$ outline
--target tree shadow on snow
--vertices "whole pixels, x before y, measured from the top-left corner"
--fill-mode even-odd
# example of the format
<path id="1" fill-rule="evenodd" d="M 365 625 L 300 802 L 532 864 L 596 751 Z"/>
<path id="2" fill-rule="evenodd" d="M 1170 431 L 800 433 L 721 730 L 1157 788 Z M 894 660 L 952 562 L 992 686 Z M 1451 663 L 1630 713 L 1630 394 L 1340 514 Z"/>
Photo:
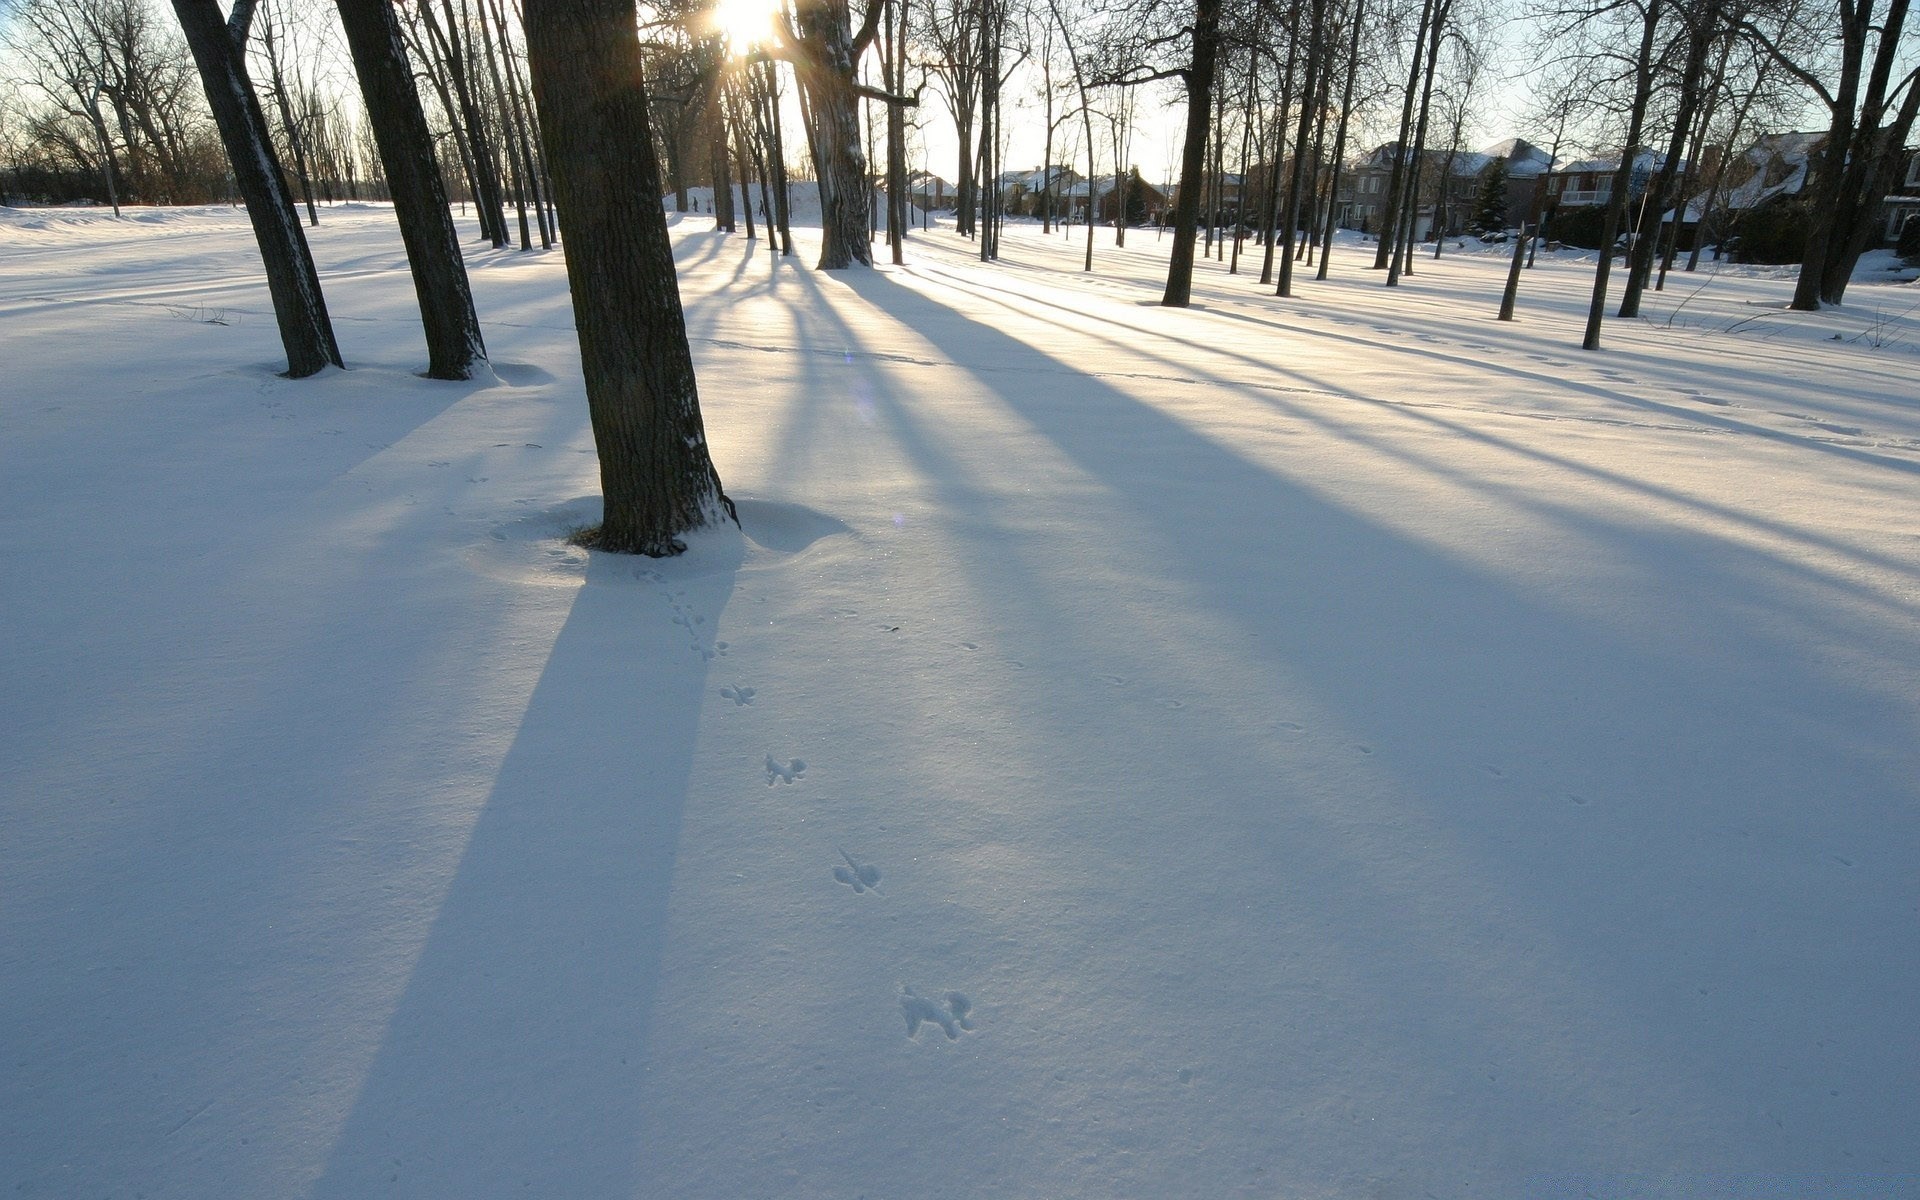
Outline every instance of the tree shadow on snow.
<path id="1" fill-rule="evenodd" d="M 724 562 L 679 576 L 672 563 L 595 554 L 470 837 L 359 1094 L 311 1195 L 317 1200 L 358 1200 L 369 1195 L 468 1196 L 604 1196 L 633 1194 L 649 1160 L 639 1110 L 688 779 L 707 671 L 699 645 L 688 646 L 690 625 L 668 624 L 658 592 L 664 582 L 710 631 L 731 595 L 734 570 Z"/>
<path id="2" fill-rule="evenodd" d="M 1839 1055 L 1870 1072 L 1843 1119 L 1801 1115 L 1811 1143 L 1749 1168 L 1838 1167 L 1836 1148 L 1898 1145 L 1895 1076 L 1869 1048 L 1900 1019 L 1888 1005 L 1914 978 L 1901 963 L 1863 969 L 1861 936 L 1771 936 L 1807 922 L 1805 871 L 1819 869 L 1803 823 L 1805 779 L 1825 778 L 1821 837 L 1871 841 L 1912 789 L 1859 745 L 1898 745 L 1902 710 L 1815 651 L 1823 645 L 1884 640 L 1884 632 L 1830 599 L 1832 580 L 1803 577 L 1769 550 L 1696 528 L 1659 526 L 1597 506 L 1555 515 L 1651 583 L 1626 599 L 1665 604 L 1658 633 L 1639 638 L 1532 588 L 1525 572 L 1507 573 L 1398 532 L 1241 455 L 1166 412 L 877 272 L 849 272 L 835 280 L 933 345 L 1107 494 L 1146 571 L 1168 576 L 1210 621 L 1236 630 L 1266 688 L 1246 705 L 1303 695 L 1362 745 L 1355 782 L 1387 770 L 1400 811 L 1376 828 L 1275 782 L 1274 828 L 1239 845 L 1283 858 L 1300 894 L 1315 896 L 1326 939 L 1384 1017 L 1365 1026 L 1408 1089 L 1446 1096 L 1488 1061 L 1504 1064 L 1500 1085 L 1529 1096 L 1540 1127 L 1462 1128 L 1520 1162 L 1530 1139 L 1586 1130 L 1566 1159 L 1627 1170 L 1662 1166 L 1649 1144 L 1592 1122 L 1599 1109 L 1655 1097 L 1658 1108 L 1696 1113 L 1732 1145 L 1779 1147 L 1751 1117 L 1751 1096 L 1776 1089 L 1764 1066 L 1825 1028 L 1861 1032 Z M 896 395 L 885 403 L 905 448 L 952 504 L 979 502 L 937 456 L 949 412 Z M 1192 756 L 1196 773 L 1249 751 L 1200 733 L 1169 740 L 1158 752 Z M 1465 901 L 1455 874 L 1438 896 L 1408 886 L 1440 866 L 1467 868 L 1479 899 Z M 1382 879 L 1367 868 L 1385 850 L 1414 854 L 1423 866 Z M 1539 937 L 1547 962 L 1513 960 L 1499 946 L 1512 937 Z M 1194 799 L 1196 821 L 1241 819 Z M 1537 974 L 1535 991 L 1501 975 L 1514 967 Z M 1739 839 L 1757 834 L 1769 849 L 1758 857 Z M 1703 1021 L 1719 1031 L 1710 1045 L 1692 1035 Z M 1437 830 L 1444 853 L 1410 833 Z M 1712 986 L 1691 986 L 1707 963 Z"/>

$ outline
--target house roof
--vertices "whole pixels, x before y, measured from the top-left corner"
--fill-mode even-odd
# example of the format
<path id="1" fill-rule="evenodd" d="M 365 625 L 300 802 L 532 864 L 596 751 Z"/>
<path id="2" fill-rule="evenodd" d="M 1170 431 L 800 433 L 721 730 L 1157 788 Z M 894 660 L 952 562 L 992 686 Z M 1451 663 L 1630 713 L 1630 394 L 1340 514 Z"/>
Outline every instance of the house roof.
<path id="1" fill-rule="evenodd" d="M 1455 178 L 1479 175 L 1497 155 L 1485 152 L 1453 150 L 1452 155 L 1451 172 Z M 1357 165 L 1362 168 L 1389 169 L 1398 150 L 1398 143 L 1386 143 L 1377 147 L 1362 158 Z M 1429 148 L 1423 151 L 1422 158 L 1426 168 L 1438 169 L 1448 161 L 1449 150 Z"/>
<path id="2" fill-rule="evenodd" d="M 1005 172 L 999 177 L 998 184 L 1003 188 L 1018 186 L 1030 191 L 1039 191 L 1047 188 L 1049 170 L 1055 182 L 1078 180 L 1078 175 L 1067 165 L 1056 165 L 1050 168 L 1043 167 Z"/>
<path id="3" fill-rule="evenodd" d="M 1557 175 L 1610 173 L 1618 170 L 1620 163 L 1619 159 L 1590 159 L 1575 161 L 1554 169 L 1549 173 Z M 1642 150 L 1634 155 L 1633 163 L 1636 170 L 1651 172 L 1659 169 L 1665 160 L 1665 156 L 1649 150 Z M 1683 159 L 1680 166 L 1686 166 Z"/>
<path id="4" fill-rule="evenodd" d="M 1491 158 L 1506 159 L 1509 175 L 1520 177 L 1536 176 L 1551 169 L 1554 155 L 1520 138 L 1509 138 L 1484 148 L 1481 153 Z"/>

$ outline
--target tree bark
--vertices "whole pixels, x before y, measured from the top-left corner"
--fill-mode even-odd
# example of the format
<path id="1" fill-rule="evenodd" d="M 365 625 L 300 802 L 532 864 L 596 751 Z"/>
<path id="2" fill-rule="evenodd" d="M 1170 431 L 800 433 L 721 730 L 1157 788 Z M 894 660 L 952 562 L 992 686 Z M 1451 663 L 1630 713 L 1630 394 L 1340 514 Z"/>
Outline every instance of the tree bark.
<path id="1" fill-rule="evenodd" d="M 330 324 L 321 287 L 293 200 L 271 146 L 269 128 L 245 68 L 243 42 L 237 45 L 215 0 L 171 0 L 195 61 L 260 249 L 282 341 L 288 357 L 288 376 L 301 379 L 330 366 L 344 365 Z"/>
<path id="2" fill-rule="evenodd" d="M 633 0 L 526 0 L 523 16 L 532 84 L 566 237 L 565 256 L 605 500 L 603 524 L 581 540 L 596 549 L 663 557 L 685 550 L 678 535 L 717 522 L 732 512 L 707 448 L 652 146 Z"/>
<path id="3" fill-rule="evenodd" d="M 820 197 L 823 241 L 819 269 L 832 270 L 871 264 L 866 163 L 859 123 L 856 79 L 857 59 L 847 0 L 800 0 L 793 12 L 799 35 L 795 59 L 796 73 L 807 100 L 807 128 Z"/>
<path id="4" fill-rule="evenodd" d="M 1175 236 L 1162 306 L 1185 307 L 1190 303 L 1196 232 L 1219 47 L 1220 0 L 1196 0 L 1191 62 L 1186 76 L 1187 116 L 1178 202 L 1175 207 Z"/>
<path id="5" fill-rule="evenodd" d="M 1340 114 L 1337 122 L 1328 191 L 1321 257 L 1315 279 L 1324 280 L 1328 275 L 1335 223 L 1335 209 L 1342 168 L 1359 53 L 1360 30 L 1364 14 L 1365 0 L 1357 0 L 1350 18 L 1352 22 Z"/>
<path id="6" fill-rule="evenodd" d="M 1636 82 L 1622 158 L 1615 175 L 1613 188 L 1603 221 L 1597 268 L 1582 345 L 1585 350 L 1598 350 L 1614 242 L 1626 210 L 1633 166 L 1653 85 L 1653 51 L 1656 34 L 1662 11 L 1661 0 L 1649 0 L 1643 14 L 1642 36 L 1635 60 Z"/>
<path id="7" fill-rule="evenodd" d="M 431 379 L 467 380 L 486 353 L 444 185 L 433 152 L 433 137 L 421 106 L 398 20 L 390 0 L 335 0 L 378 149 L 408 257 L 429 350 Z"/>

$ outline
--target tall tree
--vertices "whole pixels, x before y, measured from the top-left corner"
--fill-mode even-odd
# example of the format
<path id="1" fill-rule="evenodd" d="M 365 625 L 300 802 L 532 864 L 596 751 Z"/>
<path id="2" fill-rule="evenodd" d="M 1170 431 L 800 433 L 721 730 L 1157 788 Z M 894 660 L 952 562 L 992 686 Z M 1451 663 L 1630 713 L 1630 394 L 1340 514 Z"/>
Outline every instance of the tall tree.
<path id="1" fill-rule="evenodd" d="M 1825 79 L 1789 50 L 1785 33 L 1806 19 L 1795 5 L 1769 30 L 1750 20 L 1742 26 L 1788 73 L 1812 91 L 1829 112 L 1829 126 L 1814 177 L 1813 208 L 1822 218 L 1813 225 L 1791 307 L 1804 310 L 1841 303 L 1854 267 L 1874 233 L 1874 213 L 1902 164 L 1905 144 L 1920 111 L 1920 66 L 1906 66 L 1912 47 L 1902 39 L 1910 0 L 1888 0 L 1884 11 L 1876 12 L 1876 0 L 1833 0 L 1828 34 L 1840 50 L 1836 73 Z"/>
<path id="2" fill-rule="evenodd" d="M 860 26 L 854 27 L 849 0 L 795 0 L 778 51 L 793 64 L 802 92 L 803 114 L 821 202 L 822 246 L 819 268 L 828 270 L 871 264 L 868 206 L 871 198 L 859 118 L 859 101 L 862 96 L 892 104 L 912 104 L 912 100 L 863 85 L 858 78 L 858 61 L 877 36 L 886 8 L 882 0 L 867 0 Z"/>
<path id="3" fill-rule="evenodd" d="M 1655 76 L 1655 49 L 1657 34 L 1665 15 L 1664 0 L 1646 0 L 1629 6 L 1627 12 L 1637 14 L 1640 23 L 1638 48 L 1632 62 L 1633 93 L 1629 108 L 1627 129 L 1603 220 L 1598 258 L 1582 349 L 1598 351 L 1615 239 L 1619 233 L 1626 213 L 1633 175 Z"/>
<path id="4" fill-rule="evenodd" d="M 1166 286 L 1162 298 L 1162 306 L 1185 307 L 1190 303 L 1199 208 L 1220 46 L 1221 0 L 1194 0 L 1189 60 L 1184 67 L 1166 73 L 1180 78 L 1185 85 L 1187 106 L 1180 175 L 1174 218 L 1174 238 Z"/>
<path id="5" fill-rule="evenodd" d="M 379 151 L 406 249 L 429 349 L 429 377 L 457 381 L 469 378 L 486 353 L 443 183 L 433 151 L 433 138 L 420 102 L 398 19 L 390 0 L 335 0 Z"/>
<path id="6" fill-rule="evenodd" d="M 1650 276 L 1661 218 L 1670 206 L 1676 206 L 1672 219 L 1676 228 L 1684 217 L 1685 199 L 1678 186 L 1680 158 L 1699 109 L 1711 45 L 1719 31 L 1719 14 L 1715 0 L 1701 0 L 1676 7 L 1683 26 L 1684 62 L 1679 83 L 1678 106 L 1670 132 L 1665 155 L 1655 171 L 1642 210 L 1656 227 L 1654 232 L 1643 231 L 1631 241 L 1627 277 L 1618 316 L 1628 318 L 1638 317 L 1641 295 Z"/>
<path id="7" fill-rule="evenodd" d="M 665 219 L 659 203 L 661 179 L 653 153 L 634 0 L 525 0 L 523 11 L 529 69 L 565 237 L 565 258 L 604 493 L 604 522 L 581 540 L 596 549 L 660 557 L 684 551 L 680 535 L 733 514 L 708 451 Z"/>
<path id="8" fill-rule="evenodd" d="M 171 0 L 196 64 L 261 253 L 282 340 L 288 359 L 288 375 L 297 379 L 342 363 L 320 285 L 293 200 L 272 148 L 270 131 L 246 70 L 244 50 L 253 0 L 237 0 L 230 19 L 222 15 L 216 0 Z"/>

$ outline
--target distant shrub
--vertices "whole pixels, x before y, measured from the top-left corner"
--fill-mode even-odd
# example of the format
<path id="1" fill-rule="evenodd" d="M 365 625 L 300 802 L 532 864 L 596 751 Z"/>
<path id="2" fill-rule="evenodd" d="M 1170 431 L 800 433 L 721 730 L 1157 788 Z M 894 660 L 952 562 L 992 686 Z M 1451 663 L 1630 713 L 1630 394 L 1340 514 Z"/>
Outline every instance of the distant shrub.
<path id="1" fill-rule="evenodd" d="M 1561 208 L 1554 212 L 1547 224 L 1547 236 L 1565 245 L 1585 249 L 1596 249 L 1600 246 L 1606 209 L 1603 205 Z"/>
<path id="2" fill-rule="evenodd" d="M 1920 214 L 1906 216 L 1896 244 L 1896 254 L 1909 265 L 1920 265 Z"/>
<path id="3" fill-rule="evenodd" d="M 1735 226 L 1734 233 L 1737 240 L 1737 260 L 1763 264 L 1790 264 L 1802 261 L 1812 222 L 1812 209 L 1808 201 L 1784 200 L 1759 206 L 1741 215 Z"/>

